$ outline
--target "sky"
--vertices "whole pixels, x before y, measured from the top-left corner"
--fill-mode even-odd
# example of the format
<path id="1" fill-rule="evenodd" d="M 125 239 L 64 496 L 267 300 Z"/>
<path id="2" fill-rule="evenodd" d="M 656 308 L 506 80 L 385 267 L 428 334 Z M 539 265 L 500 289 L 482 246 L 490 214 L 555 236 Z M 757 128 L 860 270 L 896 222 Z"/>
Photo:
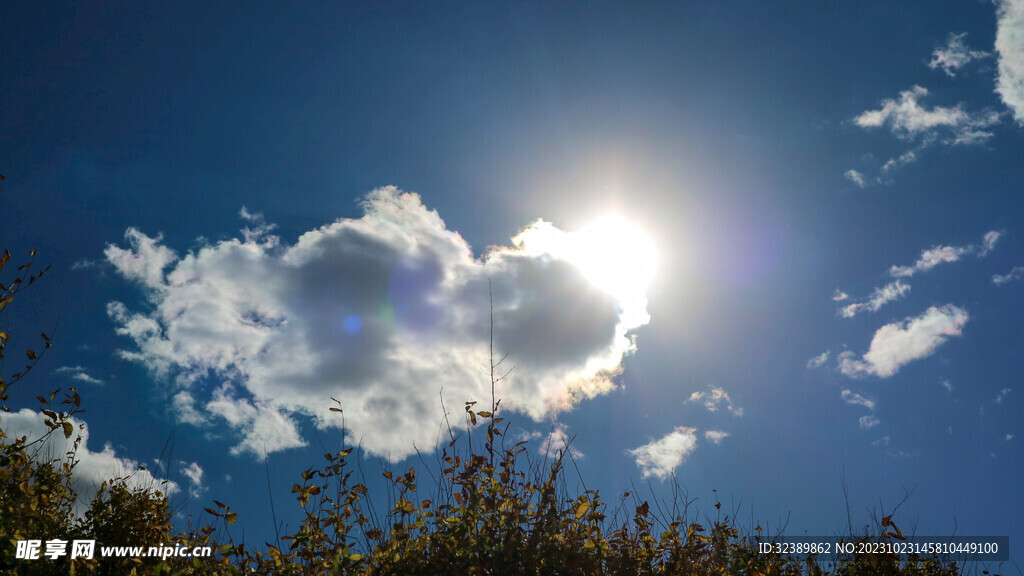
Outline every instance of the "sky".
<path id="1" fill-rule="evenodd" d="M 363 470 L 415 465 L 445 438 L 443 405 L 457 419 L 465 401 L 490 402 L 490 344 L 512 372 L 495 387 L 511 432 L 541 454 L 569 445 L 583 480 L 608 498 L 628 490 L 669 498 L 676 480 L 708 515 L 717 499 L 742 522 L 793 536 L 845 534 L 900 506 L 894 520 L 921 535 L 1010 536 L 1012 561 L 1024 553 L 1020 351 L 1024 335 L 1024 0 L 911 2 L 362 3 L 22 3 L 4 7 L 0 55 L 0 242 L 17 260 L 35 247 L 52 272 L 0 315 L 13 349 L 33 347 L 38 330 L 52 330 L 54 345 L 0 417 L 3 430 L 38 435 L 43 423 L 32 409 L 38 392 L 77 386 L 86 407 L 78 482 L 87 488 L 116 473 L 164 485 L 182 527 L 214 499 L 232 504 L 247 539 L 259 543 L 274 537 L 269 501 L 292 530 L 299 520 L 289 492 L 299 473 L 344 444 L 360 445 Z"/>

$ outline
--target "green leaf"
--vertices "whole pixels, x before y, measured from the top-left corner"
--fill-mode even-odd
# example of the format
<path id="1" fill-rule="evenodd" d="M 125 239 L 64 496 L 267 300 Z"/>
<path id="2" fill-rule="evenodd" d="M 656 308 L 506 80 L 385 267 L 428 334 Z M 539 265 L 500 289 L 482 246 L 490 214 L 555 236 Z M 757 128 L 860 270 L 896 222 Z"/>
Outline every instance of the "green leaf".
<path id="1" fill-rule="evenodd" d="M 225 518 L 229 525 L 233 525 L 237 519 L 238 515 L 239 514 L 232 512 L 230 512 L 225 514 Z"/>

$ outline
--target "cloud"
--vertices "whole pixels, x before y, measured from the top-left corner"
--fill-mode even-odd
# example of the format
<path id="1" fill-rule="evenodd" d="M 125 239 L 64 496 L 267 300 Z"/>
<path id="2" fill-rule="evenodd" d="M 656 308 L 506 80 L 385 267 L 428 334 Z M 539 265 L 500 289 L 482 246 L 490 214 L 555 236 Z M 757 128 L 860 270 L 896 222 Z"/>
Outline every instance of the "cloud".
<path id="1" fill-rule="evenodd" d="M 992 402 L 996 404 L 1001 404 L 1005 398 L 1013 389 L 1007 388 L 1003 388 Z"/>
<path id="2" fill-rule="evenodd" d="M 832 297 L 832 301 L 841 301 L 845 300 L 849 298 L 848 294 L 836 288 Z"/>
<path id="3" fill-rule="evenodd" d="M 708 430 L 704 432 L 704 437 L 715 444 L 720 444 L 723 439 L 731 435 L 723 431 L 713 430 Z"/>
<path id="4" fill-rule="evenodd" d="M 687 402 L 695 402 L 702 401 L 706 409 L 712 412 L 717 411 L 720 404 L 724 403 L 728 411 L 737 416 L 742 416 L 744 411 L 743 408 L 734 406 L 729 395 L 722 388 L 709 386 L 709 392 L 703 392 L 701 391 L 693 392 Z"/>
<path id="5" fill-rule="evenodd" d="M 106 259 L 120 273 L 127 279 L 136 281 L 149 288 L 157 289 L 164 286 L 163 269 L 176 259 L 174 252 L 160 244 L 162 236 L 151 238 L 131 227 L 126 230 L 124 237 L 131 248 L 126 250 L 112 244 L 108 245 L 104 252 Z"/>
<path id="6" fill-rule="evenodd" d="M 1000 95 L 1004 103 L 1012 112 L 1018 124 L 1024 125 L 1024 0 L 997 0 L 997 26 L 995 48 L 998 55 L 998 75 L 996 92 Z"/>
<path id="7" fill-rule="evenodd" d="M 674 431 L 657 440 L 628 451 L 640 469 L 642 478 L 654 477 L 663 480 L 671 476 L 676 468 L 681 465 L 687 456 L 694 451 L 697 445 L 696 429 L 689 427 L 676 427 Z"/>
<path id="8" fill-rule="evenodd" d="M 912 266 L 892 266 L 890 269 L 890 275 L 894 277 L 909 277 L 918 272 L 927 271 L 936 266 L 942 263 L 955 262 L 959 260 L 962 255 L 967 253 L 967 249 L 948 246 L 936 246 L 934 248 L 924 251 L 918 261 Z"/>
<path id="9" fill-rule="evenodd" d="M 71 270 L 75 271 L 86 270 L 92 269 L 100 266 L 100 263 L 98 261 L 86 259 L 82 259 L 73 263 Z"/>
<path id="10" fill-rule="evenodd" d="M 211 413 L 221 417 L 233 428 L 241 432 L 244 437 L 243 441 L 231 449 L 231 454 L 238 455 L 246 452 L 259 456 L 287 449 L 305 446 L 306 442 L 301 438 L 295 421 L 280 409 L 265 401 L 253 400 L 237 397 L 231 384 L 226 384 L 216 389 L 212 401 L 207 404 L 206 409 Z"/>
<path id="11" fill-rule="evenodd" d="M 883 99 L 880 108 L 863 112 L 852 120 L 857 126 L 867 129 L 887 127 L 893 135 L 902 140 L 917 143 L 913 148 L 885 162 L 878 175 L 870 179 L 856 170 L 848 170 L 844 176 L 863 188 L 869 185 L 887 183 L 885 176 L 906 165 L 917 161 L 924 150 L 939 143 L 949 146 L 985 144 L 994 134 L 988 129 L 1001 123 L 1001 114 L 989 109 L 973 112 L 967 111 L 962 103 L 952 107 L 935 106 L 929 109 L 920 102 L 930 94 L 926 88 L 914 85 L 911 89 L 899 93 L 898 99 Z"/>
<path id="12" fill-rule="evenodd" d="M 943 379 L 941 382 L 942 386 L 949 392 L 952 392 L 954 388 L 950 380 L 948 379 Z"/>
<path id="13" fill-rule="evenodd" d="M 67 453 L 73 450 L 76 436 L 81 438 L 75 457 L 77 463 L 73 469 L 72 487 L 78 496 L 77 509 L 83 513 L 104 482 L 124 477 L 128 486 L 134 488 L 159 490 L 169 497 L 181 491 L 176 483 L 155 478 L 149 471 L 141 469 L 138 462 L 129 458 L 119 457 L 108 442 L 101 451 L 92 451 L 89 446 L 89 427 L 85 422 L 71 417 L 70 421 L 76 428 L 71 438 L 65 438 L 60 430 L 49 435 L 43 443 L 35 447 L 35 457 L 43 461 L 64 460 Z M 2 442 L 9 443 L 23 436 L 30 442 L 45 435 L 50 430 L 44 423 L 45 417 L 37 412 L 26 408 L 16 412 L 0 414 L 0 426 L 7 436 Z"/>
<path id="14" fill-rule="evenodd" d="M 1002 234 L 996 231 L 991 231 L 984 234 L 982 246 L 971 245 L 959 247 L 939 245 L 923 251 L 918 260 L 912 266 L 892 266 L 888 273 L 894 277 L 910 277 L 919 272 L 928 271 L 940 264 L 959 261 L 964 255 L 975 254 L 979 257 L 984 257 L 992 250 Z"/>
<path id="15" fill-rule="evenodd" d="M 53 372 L 56 374 L 69 374 L 72 379 L 78 381 L 94 385 L 103 385 L 103 381 L 88 374 L 84 368 L 80 366 L 63 366 L 58 368 Z"/>
<path id="16" fill-rule="evenodd" d="M 915 85 L 911 89 L 901 92 L 898 99 L 884 99 L 880 109 L 865 111 L 853 119 L 859 127 L 866 128 L 888 127 L 898 138 L 909 140 L 922 139 L 932 141 L 939 138 L 943 132 L 949 132 L 944 141 L 949 144 L 966 143 L 961 140 L 968 140 L 972 143 L 980 143 L 993 135 L 982 130 L 1000 123 L 1000 117 L 998 113 L 988 110 L 974 113 L 966 111 L 961 103 L 954 107 L 935 106 L 929 109 L 921 105 L 920 101 L 929 95 L 928 89 Z"/>
<path id="17" fill-rule="evenodd" d="M 243 237 L 245 242 L 261 245 L 266 248 L 273 248 L 279 243 L 279 237 L 268 234 L 277 227 L 275 224 L 266 224 L 263 213 L 250 213 L 244 205 L 239 212 L 239 217 L 248 222 L 253 224 L 254 228 L 245 227 L 242 231 Z"/>
<path id="18" fill-rule="evenodd" d="M 933 70 L 941 68 L 949 77 L 955 77 L 958 70 L 973 61 L 991 56 L 989 52 L 973 50 L 968 47 L 964 41 L 966 33 L 955 34 L 951 33 L 948 38 L 945 46 L 936 48 L 933 52 L 933 58 L 927 65 Z"/>
<path id="19" fill-rule="evenodd" d="M 815 369 L 820 367 L 825 364 L 828 360 L 830 355 L 830 351 L 826 350 L 826 351 L 810 359 L 807 363 L 807 368 L 811 369 Z"/>
<path id="20" fill-rule="evenodd" d="M 572 440 L 568 435 L 567 430 L 567 426 L 561 423 L 556 423 L 553 429 L 541 442 L 540 453 L 550 457 L 557 457 L 563 453 L 569 453 L 575 458 L 582 458 L 584 454 L 570 445 Z"/>
<path id="21" fill-rule="evenodd" d="M 180 469 L 181 473 L 189 479 L 190 483 L 190 495 L 194 498 L 199 498 L 206 489 L 203 482 L 204 469 L 196 462 L 189 463 L 184 461 L 179 461 Z"/>
<path id="22" fill-rule="evenodd" d="M 852 303 L 838 310 L 842 316 L 848 318 L 852 318 L 857 314 L 864 311 L 876 312 L 887 303 L 894 301 L 902 297 L 910 290 L 911 286 L 898 280 L 879 288 L 875 288 L 869 300 L 865 302 L 857 303 Z"/>
<path id="23" fill-rule="evenodd" d="M 539 220 L 512 239 L 512 246 L 492 248 L 477 260 L 461 235 L 447 229 L 439 214 L 424 207 L 419 197 L 387 186 L 369 193 L 362 205 L 365 214 L 359 219 L 342 219 L 302 234 L 292 246 L 281 243 L 261 217 L 244 209 L 239 213 L 249 226 L 239 239 L 222 240 L 181 256 L 132 227 L 126 234 L 128 247 L 107 246 L 106 258 L 122 276 L 140 285 L 149 303 L 143 312 L 130 311 L 122 302 L 110 302 L 106 309 L 118 332 L 133 343 L 119 355 L 146 366 L 167 385 L 172 406 L 184 423 L 225 423 L 241 438 L 231 451 L 263 457 L 265 453 L 305 445 L 299 419 L 310 416 L 316 428 L 342 427 L 341 415 L 329 411 L 331 396 L 341 400 L 348 435 L 370 453 L 398 460 L 436 442 L 441 411 L 438 393 L 443 388 L 446 406 L 490 398 L 490 383 L 479 368 L 487 364 L 490 327 L 489 285 L 493 291 L 494 347 L 516 370 L 497 386 L 502 406 L 540 420 L 615 388 L 612 380 L 636 345 L 631 331 L 648 321 L 645 295 L 614 296 L 599 288 L 566 255 L 578 237 Z"/>
<path id="24" fill-rule="evenodd" d="M 867 184 L 864 176 L 861 172 L 851 169 L 844 173 L 844 177 L 852 182 L 861 188 L 865 188 Z"/>
<path id="25" fill-rule="evenodd" d="M 855 393 L 845 388 L 841 393 L 842 400 L 848 404 L 864 406 L 870 410 L 874 410 L 875 406 L 875 402 L 857 393 Z"/>
<path id="26" fill-rule="evenodd" d="M 178 415 L 178 422 L 195 425 L 209 424 L 209 418 L 204 414 L 196 409 L 196 402 L 192 395 L 186 390 L 181 390 L 173 396 L 172 401 L 173 410 Z"/>
<path id="27" fill-rule="evenodd" d="M 847 377 L 856 377 L 871 375 L 886 378 L 896 374 L 900 368 L 908 362 L 929 356 L 951 336 L 959 336 L 969 317 L 966 311 L 950 304 L 939 307 L 931 307 L 919 316 L 883 326 L 874 335 L 868 352 L 859 361 L 852 352 L 847 351 L 839 356 L 839 369 Z"/>
<path id="28" fill-rule="evenodd" d="M 996 285 L 1001 285 L 1009 282 L 1018 280 L 1024 277 L 1024 266 L 1015 266 L 1007 273 L 1003 275 L 993 275 L 992 280 Z"/>
<path id="29" fill-rule="evenodd" d="M 897 157 L 889 159 L 882 167 L 881 171 L 886 174 L 918 160 L 918 153 L 923 150 L 924 146 L 910 150 Z"/>
<path id="30" fill-rule="evenodd" d="M 866 415 L 859 418 L 859 425 L 861 428 L 868 429 L 872 428 L 876 426 L 880 423 L 879 419 L 873 415 Z"/>
<path id="31" fill-rule="evenodd" d="M 997 231 L 989 231 L 984 236 L 982 245 L 978 253 L 978 257 L 984 257 L 993 249 L 1000 238 L 1002 234 Z"/>

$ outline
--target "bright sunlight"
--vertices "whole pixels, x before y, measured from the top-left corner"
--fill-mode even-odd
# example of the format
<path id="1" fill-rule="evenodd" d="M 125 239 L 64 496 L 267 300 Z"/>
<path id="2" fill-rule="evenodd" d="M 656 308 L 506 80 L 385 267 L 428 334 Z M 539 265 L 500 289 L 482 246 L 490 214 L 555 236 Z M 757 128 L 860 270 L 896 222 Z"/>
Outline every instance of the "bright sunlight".
<path id="1" fill-rule="evenodd" d="M 656 253 L 653 240 L 640 227 L 616 214 L 610 214 L 597 220 L 575 233 L 561 231 L 550 223 L 539 219 L 513 238 L 513 244 L 519 249 L 531 255 L 545 254 L 574 264 L 598 288 L 612 295 L 622 308 L 624 325 L 629 328 L 636 327 L 648 322 L 646 290 L 654 277 L 656 266 Z"/>

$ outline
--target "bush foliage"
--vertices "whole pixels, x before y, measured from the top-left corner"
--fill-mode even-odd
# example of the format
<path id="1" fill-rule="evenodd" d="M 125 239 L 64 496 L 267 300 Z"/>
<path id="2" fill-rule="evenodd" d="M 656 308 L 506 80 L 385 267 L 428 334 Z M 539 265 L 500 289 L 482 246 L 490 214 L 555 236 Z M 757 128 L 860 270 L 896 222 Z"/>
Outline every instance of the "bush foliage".
<path id="1" fill-rule="evenodd" d="M 6 574 L 361 575 L 623 575 L 714 575 L 885 574 L 942 576 L 960 574 L 957 564 L 917 557 L 851 556 L 827 565 L 804 559 L 759 554 L 755 545 L 763 539 L 760 526 L 742 537 L 734 519 L 724 516 L 698 524 L 686 501 L 653 504 L 627 492 L 616 497 L 612 509 L 596 489 L 570 495 L 565 477 L 566 453 L 534 462 L 524 442 L 506 442 L 508 425 L 497 413 L 501 402 L 492 399 L 488 410 L 477 410 L 474 402 L 465 403 L 466 434 L 455 436 L 438 452 L 436 469 L 431 466 L 429 488 L 423 489 L 415 467 L 401 473 L 383 470 L 391 492 L 376 499 L 354 474 L 351 448 L 324 455 L 322 465 L 302 472 L 291 490 L 304 518 L 295 532 L 256 549 L 233 541 L 226 529 L 239 520 L 228 504 L 214 501 L 205 509 L 208 523 L 182 531 L 173 529 L 168 499 L 160 490 L 135 487 L 130 478 L 113 478 L 91 497 L 84 513 L 75 509 L 79 498 L 72 483 L 78 442 L 72 416 L 82 411 L 80 395 L 73 389 L 37 396 L 49 433 L 76 439 L 70 452 L 55 457 L 39 451 L 46 439 L 5 438 L 0 431 L 0 573 Z M 95 559 L 15 560 L 15 541 L 29 539 L 97 539 Z M 99 545 L 148 546 L 157 544 L 214 547 L 211 559 L 98 558 Z M 29 262 L 10 286 L 0 285 L 0 309 L 10 303 L 18 289 L 35 281 Z M 8 388 L 35 367 L 41 355 L 29 350 L 27 368 L 0 382 L 0 397 L 6 404 Z M 0 359 L 10 337 L 0 331 Z M 386 500 L 387 510 L 378 514 L 373 507 Z M 0 269 L 10 258 L 5 251 Z"/>

